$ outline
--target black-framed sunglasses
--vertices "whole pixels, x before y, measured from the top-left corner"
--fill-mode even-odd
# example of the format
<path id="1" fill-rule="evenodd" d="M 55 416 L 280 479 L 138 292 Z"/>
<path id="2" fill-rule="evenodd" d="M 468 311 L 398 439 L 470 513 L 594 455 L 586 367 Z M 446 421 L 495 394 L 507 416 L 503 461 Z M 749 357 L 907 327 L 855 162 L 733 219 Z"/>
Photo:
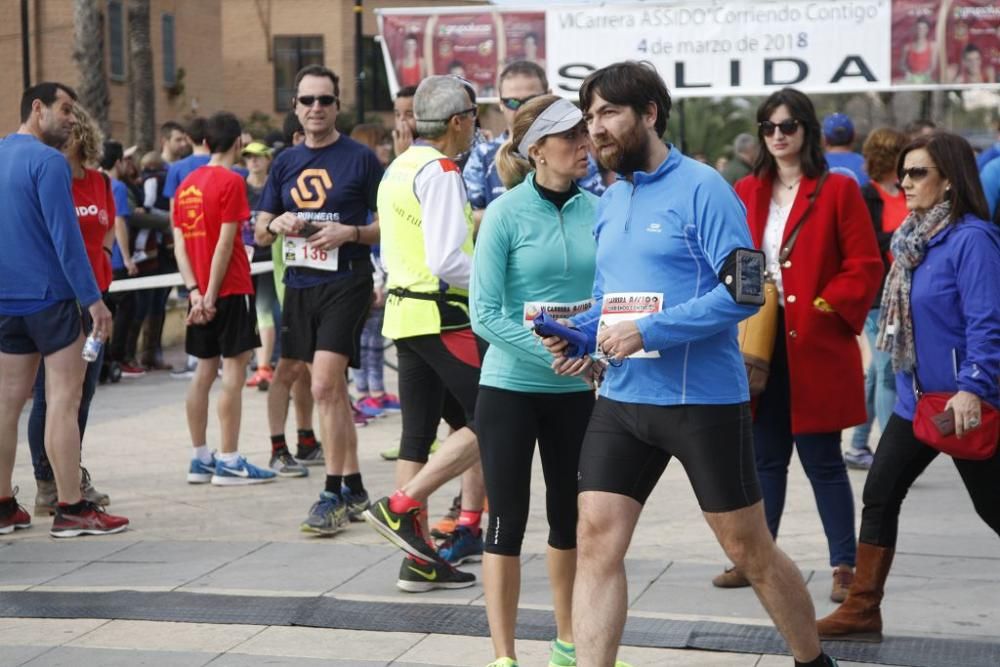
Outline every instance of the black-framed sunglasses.
<path id="1" fill-rule="evenodd" d="M 789 136 L 795 134 L 798 130 L 800 126 L 800 122 L 795 119 L 788 119 L 776 124 L 770 121 L 762 121 L 757 124 L 762 135 L 770 137 L 775 134 L 776 129 L 780 129 L 783 135 Z"/>
<path id="2" fill-rule="evenodd" d="M 333 95 L 304 95 L 296 97 L 296 101 L 300 104 L 306 107 L 311 107 L 318 101 L 321 106 L 325 107 L 333 105 L 337 102 L 337 97 Z"/>
<path id="3" fill-rule="evenodd" d="M 932 166 L 917 166 L 901 169 L 898 173 L 899 182 L 901 182 L 908 176 L 912 182 L 918 182 L 927 177 L 929 170 L 938 168 Z"/>
<path id="4" fill-rule="evenodd" d="M 507 98 L 501 98 L 501 103 L 507 110 L 516 111 L 529 101 L 540 96 L 538 95 L 530 95 L 520 98 L 511 97 Z"/>

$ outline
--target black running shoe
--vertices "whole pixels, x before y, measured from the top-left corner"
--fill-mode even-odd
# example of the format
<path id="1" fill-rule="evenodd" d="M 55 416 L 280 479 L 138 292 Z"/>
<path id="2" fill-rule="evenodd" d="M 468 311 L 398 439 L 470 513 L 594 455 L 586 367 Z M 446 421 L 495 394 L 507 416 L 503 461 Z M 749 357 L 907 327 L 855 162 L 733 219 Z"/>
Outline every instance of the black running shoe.
<path id="1" fill-rule="evenodd" d="M 348 517 L 350 522 L 363 522 L 364 520 L 362 513 L 369 508 L 371 504 L 366 490 L 358 494 L 353 494 L 345 484 L 341 488 L 341 495 L 347 506 Z"/>
<path id="2" fill-rule="evenodd" d="M 297 450 L 294 458 L 301 464 L 305 466 L 319 466 L 324 464 L 324 458 L 321 445 L 318 441 L 315 445 L 305 445 L 300 442 L 297 446 Z"/>
<path id="3" fill-rule="evenodd" d="M 389 509 L 389 497 L 383 497 L 362 512 L 362 516 L 378 533 L 411 556 L 428 561 L 438 561 L 438 556 L 434 548 L 424 539 L 419 520 L 419 514 L 420 508 L 416 507 L 403 514 L 398 514 Z"/>
<path id="4" fill-rule="evenodd" d="M 397 587 L 404 591 L 414 593 L 426 592 L 436 589 L 457 589 L 470 587 L 475 584 L 477 578 L 473 574 L 459 571 L 447 563 L 437 559 L 426 561 L 407 556 L 401 564 Z"/>

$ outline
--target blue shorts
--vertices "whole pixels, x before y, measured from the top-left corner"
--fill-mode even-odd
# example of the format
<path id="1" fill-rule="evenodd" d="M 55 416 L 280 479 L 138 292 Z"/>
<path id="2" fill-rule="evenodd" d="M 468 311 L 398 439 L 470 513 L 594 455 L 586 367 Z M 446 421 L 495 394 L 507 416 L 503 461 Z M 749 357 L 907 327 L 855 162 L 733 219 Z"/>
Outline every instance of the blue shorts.
<path id="1" fill-rule="evenodd" d="M 75 342 L 82 333 L 89 330 L 91 323 L 89 313 L 81 308 L 75 300 L 64 300 L 30 315 L 16 316 L 0 315 L 0 352 L 19 355 L 40 353 L 44 357 L 65 348 Z"/>

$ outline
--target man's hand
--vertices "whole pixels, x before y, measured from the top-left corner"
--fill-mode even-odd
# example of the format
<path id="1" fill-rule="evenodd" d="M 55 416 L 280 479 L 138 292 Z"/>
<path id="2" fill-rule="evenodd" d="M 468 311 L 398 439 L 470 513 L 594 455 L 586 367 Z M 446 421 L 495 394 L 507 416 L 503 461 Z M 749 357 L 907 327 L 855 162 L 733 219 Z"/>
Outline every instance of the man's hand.
<path id="1" fill-rule="evenodd" d="M 568 345 L 568 341 L 556 336 L 540 337 L 543 344 L 546 348 L 557 360 L 565 357 L 565 350 Z M 560 318 L 556 320 L 558 323 L 568 327 L 572 326 L 572 322 L 568 319 Z"/>
<path id="2" fill-rule="evenodd" d="M 199 290 L 191 290 L 189 296 L 190 308 L 185 321 L 187 325 L 199 325 L 203 324 L 207 321 L 204 306 L 204 300 Z"/>
<path id="3" fill-rule="evenodd" d="M 321 229 L 307 239 L 309 247 L 319 250 L 330 250 L 341 246 L 347 243 L 355 240 L 359 228 L 352 225 L 346 225 L 334 222 L 328 223 L 313 223 Z"/>
<path id="4" fill-rule="evenodd" d="M 98 299 L 88 307 L 88 311 L 92 319 L 93 323 L 92 335 L 96 338 L 103 341 L 107 340 L 112 329 L 113 318 L 109 310 L 102 300 Z"/>
<path id="5" fill-rule="evenodd" d="M 207 294 L 202 300 L 201 305 L 204 316 L 204 322 L 206 323 L 212 321 L 216 315 L 217 311 L 217 299 Z"/>
<path id="6" fill-rule="evenodd" d="M 617 361 L 622 361 L 627 357 L 643 349 L 643 341 L 637 326 L 634 321 L 625 321 L 604 328 L 598 331 L 597 338 L 597 347 L 607 358 Z"/>
<path id="7" fill-rule="evenodd" d="M 305 221 L 299 218 L 297 214 L 293 212 L 286 212 L 275 218 L 269 222 L 268 227 L 273 234 L 278 235 L 285 234 L 285 235 L 298 233 L 305 224 Z"/>
<path id="8" fill-rule="evenodd" d="M 946 408 L 953 409 L 955 416 L 955 435 L 960 438 L 966 433 L 978 427 L 981 423 L 981 406 L 979 397 L 972 393 L 964 390 L 956 393 L 946 404 Z"/>
<path id="9" fill-rule="evenodd" d="M 409 125 L 405 122 L 397 122 L 392 133 L 394 152 L 397 157 L 408 149 L 413 142 L 413 135 Z"/>

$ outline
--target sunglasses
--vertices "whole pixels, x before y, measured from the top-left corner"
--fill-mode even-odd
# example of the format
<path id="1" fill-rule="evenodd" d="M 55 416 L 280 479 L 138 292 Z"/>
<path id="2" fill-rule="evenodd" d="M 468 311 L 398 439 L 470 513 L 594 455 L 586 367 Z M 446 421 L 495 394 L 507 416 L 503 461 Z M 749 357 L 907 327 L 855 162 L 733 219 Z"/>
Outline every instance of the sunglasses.
<path id="1" fill-rule="evenodd" d="M 898 174 L 899 181 L 901 182 L 908 176 L 912 182 L 918 182 L 927 177 L 930 169 L 936 169 L 936 167 L 930 166 L 924 167 L 920 166 L 905 168 L 900 170 Z"/>
<path id="2" fill-rule="evenodd" d="M 311 107 L 318 101 L 321 106 L 325 107 L 330 106 L 337 102 L 337 97 L 333 95 L 321 95 L 317 96 L 313 95 L 305 95 L 297 97 L 298 103 L 306 107 Z"/>
<path id="3" fill-rule="evenodd" d="M 789 119 L 776 124 L 770 121 L 762 121 L 757 124 L 763 136 L 770 137 L 775 134 L 776 129 L 780 129 L 782 134 L 787 136 L 795 134 L 798 130 L 800 126 L 799 120 Z"/>
<path id="4" fill-rule="evenodd" d="M 531 95 L 521 98 L 516 98 L 512 97 L 508 98 L 501 98 L 502 105 L 507 109 L 512 111 L 516 111 L 529 101 L 539 96 L 540 95 Z"/>

